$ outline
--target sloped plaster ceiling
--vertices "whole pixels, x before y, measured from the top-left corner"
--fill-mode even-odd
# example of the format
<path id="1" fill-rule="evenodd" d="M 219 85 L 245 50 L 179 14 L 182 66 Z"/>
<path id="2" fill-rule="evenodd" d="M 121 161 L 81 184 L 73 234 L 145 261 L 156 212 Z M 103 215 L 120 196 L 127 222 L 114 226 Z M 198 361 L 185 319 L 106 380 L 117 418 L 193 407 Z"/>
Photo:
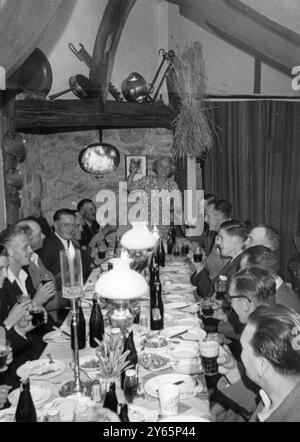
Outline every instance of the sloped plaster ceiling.
<path id="1" fill-rule="evenodd" d="M 300 57 L 300 34 L 291 33 L 291 38 L 285 38 L 285 35 L 276 32 L 257 21 L 236 9 L 233 6 L 239 3 L 243 6 L 250 6 L 244 2 L 225 0 L 169 0 L 179 5 L 180 9 L 180 14 L 186 18 L 254 57 L 258 57 L 261 61 L 275 69 L 286 75 L 291 76 L 292 67 L 299 65 Z M 287 6 L 282 7 L 282 15 L 288 12 Z M 279 2 L 277 2 L 277 15 L 280 13 L 280 7 Z M 296 6 L 296 0 L 293 3 L 294 9 Z M 264 5 L 267 9 L 267 0 Z M 282 29 L 285 31 L 289 32 L 289 29 Z M 251 1 L 254 7 L 254 0 Z M 268 3 L 270 8 L 271 0 Z M 281 1 L 282 5 L 286 2 Z"/>
<path id="2" fill-rule="evenodd" d="M 5 68 L 7 76 L 14 72 L 31 53 L 36 48 L 41 37 L 58 12 L 60 7 L 64 0 L 49 0 L 45 1 L 35 0 L 7 0 L 1 4 L 0 23 L 0 65 Z"/>
<path id="3" fill-rule="evenodd" d="M 241 0 L 244 4 L 255 9 L 262 14 L 297 33 L 300 34 L 300 0 Z"/>

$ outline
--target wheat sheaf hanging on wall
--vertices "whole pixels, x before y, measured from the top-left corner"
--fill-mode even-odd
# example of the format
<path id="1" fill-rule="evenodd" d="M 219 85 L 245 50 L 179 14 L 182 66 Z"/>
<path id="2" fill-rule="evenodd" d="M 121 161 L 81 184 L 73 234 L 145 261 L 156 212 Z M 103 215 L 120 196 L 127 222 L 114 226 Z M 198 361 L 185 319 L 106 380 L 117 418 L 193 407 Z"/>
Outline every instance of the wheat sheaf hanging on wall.
<path id="1" fill-rule="evenodd" d="M 172 85 L 180 101 L 180 110 L 178 115 L 173 122 L 174 129 L 174 140 L 173 149 L 175 158 L 182 158 L 186 155 L 202 156 L 204 153 L 212 148 L 213 142 L 212 131 L 209 122 L 208 114 L 209 112 L 208 105 L 205 101 L 206 91 L 206 87 L 205 64 L 203 56 L 202 45 L 199 41 L 195 41 L 189 46 L 179 55 L 174 57 L 173 64 L 174 72 L 173 74 Z"/>

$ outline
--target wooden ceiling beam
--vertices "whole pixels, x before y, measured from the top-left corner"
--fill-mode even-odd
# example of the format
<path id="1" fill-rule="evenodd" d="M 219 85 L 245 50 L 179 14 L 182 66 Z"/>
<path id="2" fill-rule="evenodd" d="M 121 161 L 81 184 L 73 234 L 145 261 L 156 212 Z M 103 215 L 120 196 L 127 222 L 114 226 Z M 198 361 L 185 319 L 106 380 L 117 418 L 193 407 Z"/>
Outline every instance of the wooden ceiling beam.
<path id="1" fill-rule="evenodd" d="M 15 130 L 24 132 L 37 133 L 41 133 L 71 131 L 86 130 L 104 128 L 153 128 L 160 127 L 170 129 L 175 116 L 169 107 L 160 102 L 154 103 L 136 103 L 109 101 L 106 102 L 103 111 L 98 99 L 78 100 L 55 100 L 51 101 L 41 100 L 24 100 L 16 101 L 12 119 L 12 123 Z"/>

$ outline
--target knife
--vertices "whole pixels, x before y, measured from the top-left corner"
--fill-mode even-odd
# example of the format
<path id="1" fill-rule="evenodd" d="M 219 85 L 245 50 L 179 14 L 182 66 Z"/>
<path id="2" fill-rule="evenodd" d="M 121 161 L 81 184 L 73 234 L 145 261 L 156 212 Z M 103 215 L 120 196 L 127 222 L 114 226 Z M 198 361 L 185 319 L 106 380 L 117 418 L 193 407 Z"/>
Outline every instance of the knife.
<path id="1" fill-rule="evenodd" d="M 170 339 L 171 339 L 175 337 L 180 336 L 185 333 L 188 332 L 189 329 L 185 329 L 187 330 L 183 330 L 183 331 L 172 335 L 167 338 Z"/>

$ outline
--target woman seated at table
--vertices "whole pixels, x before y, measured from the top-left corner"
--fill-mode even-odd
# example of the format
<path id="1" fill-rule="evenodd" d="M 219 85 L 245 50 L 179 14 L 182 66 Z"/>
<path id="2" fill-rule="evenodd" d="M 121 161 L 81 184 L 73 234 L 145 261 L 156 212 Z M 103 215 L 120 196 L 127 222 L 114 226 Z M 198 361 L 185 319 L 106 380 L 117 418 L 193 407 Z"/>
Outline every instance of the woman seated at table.
<path id="1" fill-rule="evenodd" d="M 157 191 L 161 192 L 163 190 L 170 192 L 178 190 L 178 185 L 173 178 L 176 168 L 174 159 L 170 156 L 166 155 L 158 156 L 153 163 L 152 168 L 156 175 L 157 176 L 146 176 L 135 181 L 134 178 L 140 166 L 139 161 L 131 161 L 129 169 L 130 173 L 127 181 L 128 191 L 137 190 L 142 190 L 147 192 L 149 209 L 148 211 L 149 223 L 153 215 L 151 212 L 151 191 Z M 169 227 L 169 225 L 162 225 L 161 207 L 155 207 L 154 210 L 159 210 L 159 221 L 158 225 L 160 233 L 163 237 L 167 238 Z M 170 216 L 172 217 L 173 210 L 171 206 Z"/>
<path id="2" fill-rule="evenodd" d="M 196 273 L 190 278 L 193 285 L 197 286 L 197 291 L 198 295 L 205 298 L 211 296 L 214 292 L 214 283 L 218 280 L 220 275 L 227 276 L 228 280 L 227 283 L 229 287 L 231 277 L 239 268 L 240 262 L 243 256 L 243 247 L 244 243 L 247 238 L 247 226 L 240 222 L 235 220 L 227 221 L 221 224 L 219 232 L 216 238 L 216 244 L 220 250 L 221 256 L 230 258 L 230 260 L 223 268 L 217 276 L 211 280 L 206 269 L 201 268 L 200 272 Z"/>
<path id="3" fill-rule="evenodd" d="M 261 305 L 249 316 L 247 324 L 242 334 L 241 339 L 242 352 L 241 357 L 246 373 L 250 380 L 259 386 L 261 401 L 249 421 L 272 422 L 300 422 L 300 315 L 290 308 L 280 305 Z M 221 351 L 218 363 L 226 367 L 226 377 L 231 383 L 240 385 L 240 395 L 245 402 L 248 391 L 241 380 L 239 371 L 235 360 L 226 351 Z"/>

